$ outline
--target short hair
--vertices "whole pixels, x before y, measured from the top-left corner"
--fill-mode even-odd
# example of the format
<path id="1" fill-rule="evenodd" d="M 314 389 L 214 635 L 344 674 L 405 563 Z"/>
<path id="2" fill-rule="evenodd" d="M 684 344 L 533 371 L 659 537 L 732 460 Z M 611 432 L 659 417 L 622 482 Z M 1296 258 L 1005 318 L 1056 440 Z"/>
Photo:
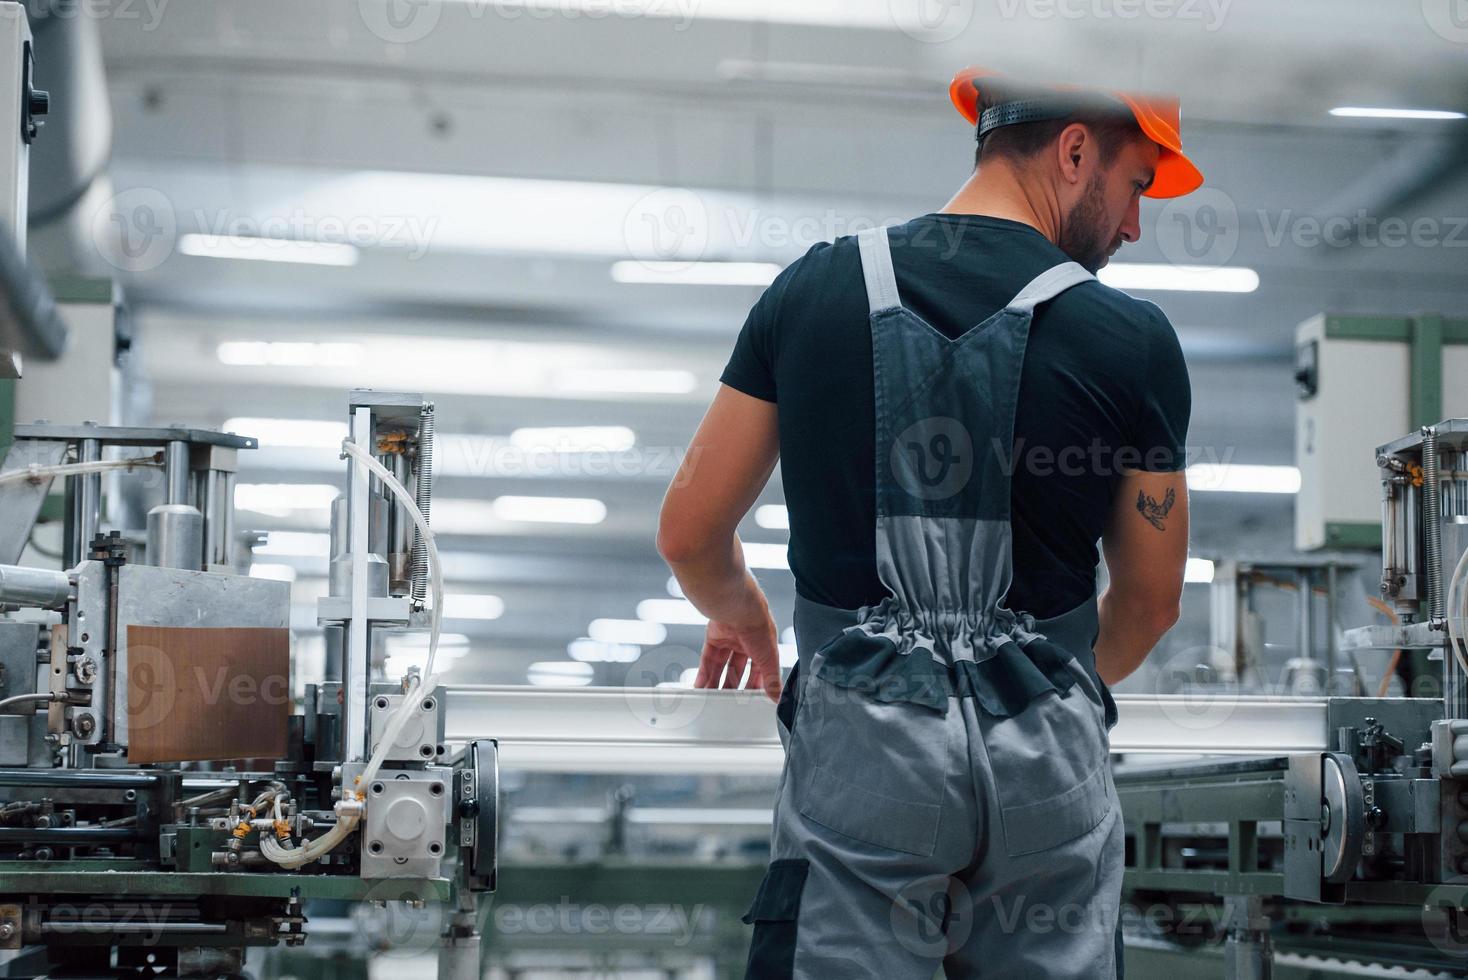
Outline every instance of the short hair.
<path id="1" fill-rule="evenodd" d="M 1067 127 L 1077 123 L 1085 125 L 1097 140 L 1101 163 L 1110 164 L 1122 147 L 1132 140 L 1146 138 L 1130 109 L 1120 102 L 1100 96 L 1077 93 L 1074 112 L 1062 118 L 1000 126 L 986 133 L 976 148 L 974 166 L 978 167 L 983 160 L 1003 158 L 1015 161 L 1031 159 L 1052 144 Z M 981 85 L 977 109 L 980 115 L 989 108 L 1016 100 L 1035 98 L 1054 99 L 1057 93 L 1052 90 L 1028 88 L 985 80 L 986 84 Z"/>

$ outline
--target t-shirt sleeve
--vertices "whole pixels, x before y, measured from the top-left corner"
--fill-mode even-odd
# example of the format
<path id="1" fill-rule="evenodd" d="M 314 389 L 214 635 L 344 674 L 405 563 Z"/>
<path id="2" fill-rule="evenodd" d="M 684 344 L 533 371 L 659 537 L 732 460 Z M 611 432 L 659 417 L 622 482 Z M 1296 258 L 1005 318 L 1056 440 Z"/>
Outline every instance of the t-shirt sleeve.
<path id="1" fill-rule="evenodd" d="M 777 402 L 776 368 L 780 313 L 787 292 L 805 258 L 801 258 L 785 268 L 766 290 L 750 311 L 737 339 L 731 356 L 720 378 L 721 382 L 744 393 L 769 402 Z M 807 252 L 807 256 L 821 248 L 819 244 Z"/>
<path id="2" fill-rule="evenodd" d="M 773 338 L 775 321 L 771 308 L 775 304 L 767 303 L 773 290 L 773 285 L 751 309 L 739 334 L 729 360 L 720 378 L 721 382 L 746 394 L 770 402 L 777 402 L 774 366 Z"/>
<path id="3" fill-rule="evenodd" d="M 1186 445 L 1191 409 L 1191 387 L 1187 367 L 1176 332 L 1161 310 L 1147 303 L 1148 351 L 1137 415 L 1133 430 L 1133 445 L 1141 454 L 1141 469 L 1150 472 L 1175 472 L 1186 467 Z"/>

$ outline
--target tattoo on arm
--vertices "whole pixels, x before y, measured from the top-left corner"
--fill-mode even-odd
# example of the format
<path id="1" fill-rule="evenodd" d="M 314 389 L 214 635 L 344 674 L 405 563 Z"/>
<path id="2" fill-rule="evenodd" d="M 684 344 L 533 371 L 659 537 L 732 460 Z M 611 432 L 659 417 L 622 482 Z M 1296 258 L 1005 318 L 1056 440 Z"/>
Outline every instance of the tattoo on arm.
<path id="1" fill-rule="evenodd" d="M 1160 531 L 1165 530 L 1165 522 L 1176 500 L 1176 494 L 1174 488 L 1169 488 L 1160 504 L 1154 498 L 1139 490 L 1136 502 L 1136 508 L 1147 521 L 1155 528 Z"/>

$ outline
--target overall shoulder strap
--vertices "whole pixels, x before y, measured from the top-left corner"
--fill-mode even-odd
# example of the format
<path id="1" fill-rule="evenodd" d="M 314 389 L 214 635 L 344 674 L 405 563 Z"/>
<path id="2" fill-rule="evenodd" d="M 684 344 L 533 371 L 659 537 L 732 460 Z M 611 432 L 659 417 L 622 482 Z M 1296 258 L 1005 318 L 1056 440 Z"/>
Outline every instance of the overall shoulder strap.
<path id="1" fill-rule="evenodd" d="M 1010 311 L 1031 314 L 1036 306 L 1053 298 L 1075 285 L 1094 279 L 1093 275 L 1082 266 L 1074 262 L 1063 262 L 1041 273 L 1022 289 L 1005 308 Z"/>
<path id="2" fill-rule="evenodd" d="M 886 226 L 878 226 L 860 231 L 857 236 L 864 279 L 869 302 L 870 312 L 874 313 L 902 306 L 895 279 Z"/>

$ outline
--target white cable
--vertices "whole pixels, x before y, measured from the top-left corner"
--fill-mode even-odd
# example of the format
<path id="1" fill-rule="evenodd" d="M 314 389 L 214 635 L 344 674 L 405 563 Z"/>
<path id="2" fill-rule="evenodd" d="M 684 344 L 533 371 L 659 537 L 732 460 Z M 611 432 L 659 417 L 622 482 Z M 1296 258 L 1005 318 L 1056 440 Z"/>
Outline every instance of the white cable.
<path id="1" fill-rule="evenodd" d="M 293 869 L 315 862 L 333 849 L 355 830 L 360 818 L 360 814 L 340 816 L 336 824 L 322 836 L 299 847 L 288 847 L 271 836 L 262 834 L 260 842 L 261 853 L 269 860 L 287 869 Z"/>
<path id="2" fill-rule="evenodd" d="M 365 449 L 350 440 L 342 440 L 342 455 L 349 456 L 381 481 L 403 505 L 416 526 L 429 560 L 429 576 L 432 580 L 433 608 L 429 613 L 429 652 L 420 681 L 406 692 L 401 705 L 392 715 L 366 767 L 357 779 L 358 786 L 372 781 L 407 723 L 419 698 L 424 697 L 437 686 L 437 677 L 433 671 L 433 659 L 439 647 L 439 633 L 443 625 L 443 571 L 433 533 L 411 493 Z M 284 869 L 296 869 L 319 860 L 356 829 L 363 813 L 363 792 L 343 785 L 342 801 L 336 804 L 337 824 L 318 838 L 298 846 L 289 846 L 266 834 L 260 837 L 260 853 Z"/>
<path id="3" fill-rule="evenodd" d="M 342 456 L 349 456 L 374 475 L 398 498 L 417 527 L 428 558 L 433 600 L 430 612 L 430 633 L 428 653 L 422 678 L 406 692 L 401 704 L 388 721 L 377 748 L 357 781 L 358 785 L 368 784 L 376 775 L 419 699 L 432 691 L 436 685 L 436 676 L 432 670 L 442 624 L 442 571 L 435 540 L 427 521 L 417 507 L 415 499 L 397 479 L 365 450 L 348 440 L 342 442 Z M 365 793 L 343 785 L 342 800 L 336 804 L 338 822 L 320 837 L 297 847 L 288 846 L 269 835 L 261 835 L 260 852 L 269 860 L 287 869 L 298 868 L 318 860 L 333 849 L 355 830 L 361 819 Z"/>
<path id="4" fill-rule="evenodd" d="M 441 630 L 443 603 L 443 582 L 441 565 L 435 539 L 427 520 L 416 505 L 416 500 L 396 478 L 364 449 L 349 439 L 342 442 L 342 454 L 350 456 L 380 480 L 398 499 L 415 523 L 428 558 L 432 600 L 428 651 L 421 680 L 406 692 L 399 708 L 388 721 L 377 748 L 358 780 L 358 785 L 368 784 L 375 777 L 391 747 L 414 710 L 415 702 L 433 691 L 437 682 L 433 667 Z"/>
<path id="5" fill-rule="evenodd" d="M 1465 569 L 1468 569 L 1468 549 L 1465 549 L 1456 566 L 1448 588 L 1447 615 L 1447 622 L 1450 644 L 1456 663 L 1463 673 L 1462 683 L 1468 683 L 1468 647 L 1463 636 L 1463 622 L 1468 613 L 1468 589 L 1463 588 Z M 1445 660 L 1444 671 L 1452 670 L 1452 665 Z M 1455 601 L 1455 596 L 1461 592 L 1465 598 Z M 1456 620 L 1453 614 L 1455 607 L 1458 612 Z"/>
<path id="6" fill-rule="evenodd" d="M 1453 570 L 1453 576 L 1447 584 L 1447 645 L 1453 650 L 1453 658 L 1462 670 L 1462 682 L 1468 684 L 1468 645 L 1464 643 L 1464 617 L 1468 610 L 1468 591 L 1461 587 L 1464 582 L 1464 569 L 1468 567 L 1468 549 L 1464 549 L 1464 553 L 1458 557 L 1458 565 Z M 1446 688 L 1447 674 L 1454 666 L 1445 659 L 1443 663 L 1443 682 Z M 1465 593 L 1465 600 L 1457 600 L 1458 593 Z M 1458 616 L 1453 616 L 1454 609 L 1458 610 Z"/>
<path id="7" fill-rule="evenodd" d="M 362 804 L 355 799 L 337 804 L 338 822 L 320 837 L 299 847 L 295 847 L 286 842 L 278 840 L 271 834 L 261 832 L 260 851 L 268 859 L 286 869 L 295 869 L 319 860 L 337 846 L 356 829 L 361 820 Z M 274 817 L 277 822 L 282 819 L 278 796 L 274 806 Z"/>
<path id="8" fill-rule="evenodd" d="M 130 469 L 140 466 L 162 466 L 153 456 L 115 460 L 103 460 L 45 466 L 31 464 L 25 467 L 0 474 L 0 485 L 14 482 L 27 481 L 33 482 L 60 476 L 73 476 L 110 471 L 116 469 Z"/>

